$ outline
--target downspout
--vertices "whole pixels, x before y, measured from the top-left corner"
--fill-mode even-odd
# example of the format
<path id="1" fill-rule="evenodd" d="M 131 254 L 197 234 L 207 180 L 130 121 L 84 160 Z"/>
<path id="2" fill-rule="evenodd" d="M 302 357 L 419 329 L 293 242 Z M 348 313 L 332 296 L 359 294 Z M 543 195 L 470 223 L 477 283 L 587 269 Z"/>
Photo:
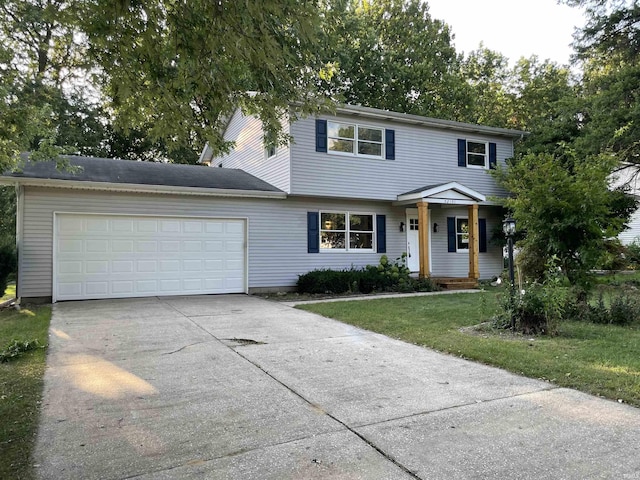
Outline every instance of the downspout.
<path id="1" fill-rule="evenodd" d="M 22 270 L 22 266 L 23 262 L 22 255 L 23 217 L 24 187 L 17 182 L 15 187 L 16 199 L 16 248 L 18 260 L 18 266 L 16 274 L 16 300 L 15 304 L 17 309 L 20 309 L 21 297 L 21 290 L 20 273 Z"/>

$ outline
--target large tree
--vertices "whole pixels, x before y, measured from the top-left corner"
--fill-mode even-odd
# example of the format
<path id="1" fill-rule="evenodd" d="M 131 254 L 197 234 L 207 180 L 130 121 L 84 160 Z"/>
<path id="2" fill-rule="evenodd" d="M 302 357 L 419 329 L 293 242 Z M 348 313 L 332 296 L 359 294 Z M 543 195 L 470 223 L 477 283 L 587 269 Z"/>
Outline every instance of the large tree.
<path id="1" fill-rule="evenodd" d="M 575 44 L 576 60 L 583 68 L 584 105 L 581 111 L 581 135 L 576 145 L 579 150 L 588 154 L 603 152 L 611 153 L 620 161 L 640 163 L 640 6 L 638 0 L 564 0 L 567 4 L 584 7 L 587 19 L 586 27 L 577 32 Z"/>
<path id="2" fill-rule="evenodd" d="M 417 0 L 354 0 L 350 1 L 335 1 L 326 12 L 323 42 L 321 50 L 324 61 L 334 66 L 334 75 L 320 86 L 332 95 L 349 103 L 407 113 L 458 120 L 465 117 L 469 90 L 460 73 L 460 56 L 456 53 L 448 25 L 430 16 L 428 3 Z"/>
<path id="3" fill-rule="evenodd" d="M 152 0 L 144 2 L 131 2 L 127 0 L 82 0 L 80 10 L 91 53 L 104 73 L 102 88 L 110 99 L 109 107 L 118 126 L 126 132 L 145 129 L 149 141 L 163 143 L 170 151 L 197 150 L 206 140 L 215 151 L 224 152 L 229 146 L 222 136 L 223 126 L 236 107 L 241 107 L 247 113 L 256 114 L 263 121 L 268 142 L 286 141 L 281 128 L 282 113 L 287 111 L 291 102 L 298 102 L 301 112 L 317 111 L 321 99 L 315 87 L 322 70 L 316 51 L 315 41 L 320 27 L 320 1 L 272 0 L 257 2 Z"/>

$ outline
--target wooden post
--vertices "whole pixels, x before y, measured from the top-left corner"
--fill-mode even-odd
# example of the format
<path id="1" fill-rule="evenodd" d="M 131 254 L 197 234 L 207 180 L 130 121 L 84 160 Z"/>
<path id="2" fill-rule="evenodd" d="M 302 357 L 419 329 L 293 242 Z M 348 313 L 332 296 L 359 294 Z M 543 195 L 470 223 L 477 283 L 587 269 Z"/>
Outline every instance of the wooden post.
<path id="1" fill-rule="evenodd" d="M 475 279 L 479 279 L 479 264 L 478 260 L 479 250 L 479 233 L 478 210 L 478 204 L 473 204 L 468 206 L 469 237 L 469 278 Z"/>
<path id="2" fill-rule="evenodd" d="M 430 276 L 429 259 L 429 229 L 428 206 L 428 202 L 418 202 L 418 212 L 419 256 L 419 274 L 420 278 L 425 278 Z"/>

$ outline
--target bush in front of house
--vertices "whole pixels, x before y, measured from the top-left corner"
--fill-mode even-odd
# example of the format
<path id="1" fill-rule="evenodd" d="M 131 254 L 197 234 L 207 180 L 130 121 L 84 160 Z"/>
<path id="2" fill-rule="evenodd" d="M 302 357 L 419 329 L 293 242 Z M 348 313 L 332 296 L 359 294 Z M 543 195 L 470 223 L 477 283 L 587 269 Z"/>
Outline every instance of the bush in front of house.
<path id="1" fill-rule="evenodd" d="M 6 289 L 9 277 L 11 275 L 16 272 L 17 264 L 16 249 L 12 242 L 8 240 L 2 240 L 0 243 L 0 297 L 3 295 Z"/>
<path id="2" fill-rule="evenodd" d="M 439 288 L 429 279 L 415 279 L 410 277 L 410 271 L 406 266 L 406 255 L 404 254 L 392 262 L 386 255 L 382 256 L 378 265 L 368 265 L 361 269 L 354 268 L 342 270 L 318 269 L 299 276 L 297 284 L 298 293 L 327 294 L 358 293 L 368 294 L 374 292 L 392 292 L 435 291 Z"/>

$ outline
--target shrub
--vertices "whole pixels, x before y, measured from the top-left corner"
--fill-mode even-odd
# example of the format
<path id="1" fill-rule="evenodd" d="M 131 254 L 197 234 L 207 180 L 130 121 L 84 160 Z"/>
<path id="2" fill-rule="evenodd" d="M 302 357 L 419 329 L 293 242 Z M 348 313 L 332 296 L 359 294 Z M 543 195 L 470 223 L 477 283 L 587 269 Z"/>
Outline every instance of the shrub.
<path id="1" fill-rule="evenodd" d="M 322 293 L 345 293 L 353 290 L 354 282 L 357 286 L 357 278 L 356 280 L 357 271 L 353 269 L 347 270 L 342 270 L 338 271 L 329 269 L 318 269 L 299 276 L 297 284 L 298 291 L 301 293 L 311 293 L 315 294 Z"/>
<path id="2" fill-rule="evenodd" d="M 601 292 L 596 302 L 592 304 L 584 303 L 581 310 L 580 315 L 575 317 L 577 319 L 583 319 L 593 323 L 618 325 L 622 326 L 640 322 L 640 306 L 634 297 L 627 294 L 623 293 L 611 298 L 609 307 L 608 308 Z"/>
<path id="3" fill-rule="evenodd" d="M 635 269 L 640 269 L 640 241 L 636 238 L 631 244 L 627 245 L 626 250 L 626 257 L 629 267 Z"/>
<path id="4" fill-rule="evenodd" d="M 621 270 L 626 269 L 629 265 L 627 252 L 628 248 L 621 244 L 620 239 L 614 238 L 616 239 L 609 239 L 604 242 L 604 248 L 599 263 L 599 267 L 603 270 Z"/>
<path id="5" fill-rule="evenodd" d="M 4 293 L 7 286 L 9 275 L 13 274 L 17 267 L 17 262 L 15 246 L 6 240 L 0 242 L 0 298 Z"/>
<path id="6" fill-rule="evenodd" d="M 299 276 L 297 286 L 299 293 L 333 293 L 337 294 L 349 292 L 358 292 L 366 294 L 374 292 L 395 291 L 401 292 L 424 291 L 434 291 L 439 289 L 430 279 L 415 279 L 410 277 L 410 271 L 406 266 L 406 255 L 405 254 L 391 262 L 386 255 L 382 256 L 378 265 L 368 265 L 362 269 L 336 270 L 325 269 L 315 270 Z"/>
<path id="7" fill-rule="evenodd" d="M 516 330 L 525 334 L 556 334 L 558 323 L 564 318 L 567 305 L 567 299 L 569 295 L 569 288 L 562 286 L 563 278 L 555 265 L 555 259 L 552 258 L 547 267 L 543 283 L 534 282 L 527 284 L 522 292 L 513 292 L 508 288 L 499 300 L 498 312 L 493 321 L 495 328 L 510 328 L 513 318 Z"/>

